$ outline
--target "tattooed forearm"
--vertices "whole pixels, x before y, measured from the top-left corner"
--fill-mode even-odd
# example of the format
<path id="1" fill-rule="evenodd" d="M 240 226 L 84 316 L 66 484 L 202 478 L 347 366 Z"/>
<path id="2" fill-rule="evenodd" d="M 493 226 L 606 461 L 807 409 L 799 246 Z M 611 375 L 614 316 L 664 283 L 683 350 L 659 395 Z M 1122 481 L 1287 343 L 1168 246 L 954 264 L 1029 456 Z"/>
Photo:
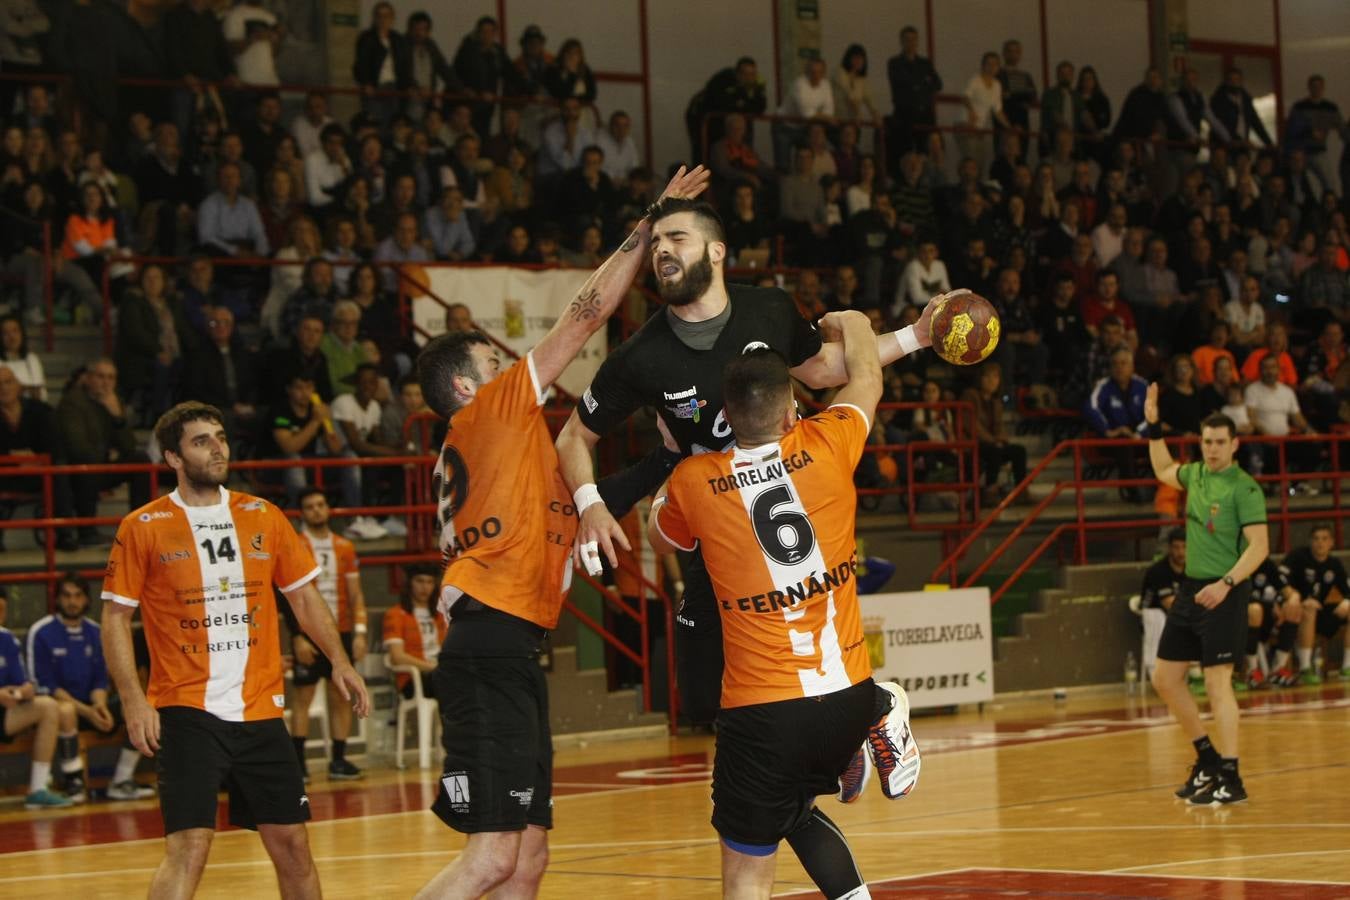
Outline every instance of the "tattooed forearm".
<path id="1" fill-rule="evenodd" d="M 619 251 L 626 253 L 631 252 L 639 246 L 640 242 L 639 232 L 636 229 L 621 246 Z"/>
<path id="2" fill-rule="evenodd" d="M 571 319 L 575 321 L 587 321 L 595 319 L 600 313 L 602 304 L 598 289 L 592 287 L 582 291 L 569 305 L 566 314 Z"/>

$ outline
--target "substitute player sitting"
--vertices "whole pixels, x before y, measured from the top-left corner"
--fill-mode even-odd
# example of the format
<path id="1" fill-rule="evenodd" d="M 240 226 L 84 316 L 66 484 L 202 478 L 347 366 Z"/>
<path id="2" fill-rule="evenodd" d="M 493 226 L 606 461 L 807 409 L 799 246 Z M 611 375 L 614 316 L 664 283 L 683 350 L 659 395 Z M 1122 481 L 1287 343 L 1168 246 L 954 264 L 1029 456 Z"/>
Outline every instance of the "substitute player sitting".
<path id="1" fill-rule="evenodd" d="M 336 622 L 343 647 L 354 665 L 363 659 L 367 651 L 367 613 L 354 543 L 330 529 L 331 510 L 322 489 L 310 486 L 302 490 L 298 498 L 302 524 L 301 533 L 309 545 L 322 572 L 314 583 Z M 292 741 L 307 782 L 308 774 L 305 752 L 309 721 L 309 708 L 319 681 L 325 681 L 331 740 L 331 757 L 327 772 L 330 780 L 350 780 L 362 778 L 363 771 L 345 758 L 346 745 L 352 726 L 351 706 L 342 701 L 332 677 L 332 662 L 288 615 L 288 623 L 292 632 L 294 703 L 291 722 Z"/>
<path id="2" fill-rule="evenodd" d="M 1299 669 L 1298 683 L 1306 685 L 1320 685 L 1323 679 L 1314 666 L 1313 655 L 1318 636 L 1331 640 L 1345 628 L 1350 612 L 1350 585 L 1344 564 L 1331 553 L 1335 545 L 1333 529 L 1329 524 L 1319 523 L 1312 527 L 1308 546 L 1295 549 L 1286 556 L 1282 565 L 1290 586 L 1298 596 L 1303 613 L 1300 623 L 1297 649 Z M 1342 665 L 1350 665 L 1349 659 Z"/>
<path id="3" fill-rule="evenodd" d="M 166 853 L 153 877 L 148 895 L 153 898 L 190 897 L 199 883 L 213 839 L 220 790 L 228 791 L 231 824 L 256 829 L 277 871 L 281 897 L 319 898 L 320 886 L 303 823 L 311 817 L 302 775 L 281 715 L 285 701 L 277 606 L 271 592 L 274 585 L 286 595 L 303 629 L 333 662 L 332 680 L 361 717 L 370 708 L 364 684 L 348 660 L 327 606 L 313 583 L 321 573 L 310 550 L 277 507 L 259 498 L 226 490 L 230 453 L 221 413 L 209 405 L 187 401 L 168 410 L 156 425 L 155 436 L 177 478 L 177 489 L 126 516 L 119 527 L 103 584 L 103 640 L 109 670 L 122 698 L 129 738 L 144 755 L 156 756 Z M 131 618 L 139 608 L 152 661 L 148 692 L 143 692 L 134 665 Z"/>
<path id="4" fill-rule="evenodd" d="M 845 773 L 864 739 L 888 797 L 905 796 L 917 780 L 921 758 L 909 730 L 907 697 L 898 684 L 875 684 L 864 640 L 856 589 L 855 492 L 851 475 L 862 454 L 883 384 L 874 334 L 866 315 L 851 311 L 826 315 L 821 328 L 842 331 L 848 382 L 825 413 L 798 421 L 787 360 L 773 350 L 752 350 L 726 364 L 722 385 L 726 416 L 736 438 L 733 450 L 698 455 L 679 463 L 653 509 L 648 538 L 659 552 L 702 550 L 721 617 L 725 661 L 713 778 L 713 824 L 722 840 L 723 894 L 734 898 L 769 897 L 778 843 L 785 838 L 819 889 L 829 898 L 870 896 L 841 832 L 815 804 L 815 797 L 841 789 L 844 778 L 867 778 L 865 771 Z"/>
<path id="5" fill-rule="evenodd" d="M 34 685 L 25 672 L 22 649 L 17 639 L 5 626 L 8 599 L 0 589 L 0 746 L 10 742 L 18 735 L 30 729 L 35 729 L 31 757 L 29 789 L 25 799 L 25 810 L 61 808 L 73 805 L 69 798 L 48 788 L 59 729 L 73 732 L 76 726 L 76 711 L 73 701 L 59 701 L 50 695 L 38 695 Z"/>

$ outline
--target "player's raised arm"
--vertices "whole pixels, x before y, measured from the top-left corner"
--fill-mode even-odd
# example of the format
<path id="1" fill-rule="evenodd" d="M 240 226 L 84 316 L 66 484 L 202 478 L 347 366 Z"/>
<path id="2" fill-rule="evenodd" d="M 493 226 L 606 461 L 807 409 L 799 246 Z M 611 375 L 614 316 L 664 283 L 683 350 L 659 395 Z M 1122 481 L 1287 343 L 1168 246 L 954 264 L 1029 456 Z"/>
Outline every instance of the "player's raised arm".
<path id="1" fill-rule="evenodd" d="M 540 391 L 554 382 L 571 362 L 589 337 L 601 328 L 627 293 L 648 255 L 651 226 L 645 216 L 630 236 L 586 281 L 550 331 L 531 352 Z M 701 165 L 688 172 L 682 165 L 667 186 L 661 197 L 696 197 L 706 189 L 711 174 Z"/>
<path id="2" fill-rule="evenodd" d="M 1157 383 L 1151 383 L 1147 390 L 1144 407 L 1144 417 L 1148 428 L 1149 450 L 1150 461 L 1156 478 L 1164 484 L 1177 489 L 1182 489 L 1178 476 L 1179 465 L 1172 457 L 1163 438 L 1160 424 L 1158 398 L 1159 389 Z"/>
<path id="3" fill-rule="evenodd" d="M 866 315 L 857 311 L 842 311 L 828 314 L 821 319 L 820 326 L 828 338 L 837 332 L 847 382 L 836 395 L 833 403 L 853 405 L 863 412 L 869 425 L 875 420 L 875 411 L 882 393 L 883 383 L 879 353 L 870 322 Z"/>
<path id="4" fill-rule="evenodd" d="M 964 288 L 931 297 L 916 323 L 896 331 L 875 335 L 874 340 L 881 367 L 886 366 L 918 350 L 932 346 L 931 319 L 938 304 L 945 299 L 970 292 Z M 790 370 L 793 377 L 813 388 L 824 388 L 840 386 L 848 380 L 844 350 L 837 342 L 827 340 L 815 356 Z"/>

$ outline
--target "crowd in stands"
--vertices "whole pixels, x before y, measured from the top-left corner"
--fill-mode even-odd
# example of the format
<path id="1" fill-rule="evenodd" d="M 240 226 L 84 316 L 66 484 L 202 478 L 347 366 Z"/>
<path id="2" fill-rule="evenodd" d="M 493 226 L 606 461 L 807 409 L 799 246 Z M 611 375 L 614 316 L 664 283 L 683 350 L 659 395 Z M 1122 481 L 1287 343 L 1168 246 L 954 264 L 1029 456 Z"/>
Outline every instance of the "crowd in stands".
<path id="1" fill-rule="evenodd" d="M 357 41 L 353 70 L 361 111 L 338 122 L 323 91 L 285 98 L 272 90 L 286 29 L 259 0 L 242 1 L 220 17 L 206 0 L 185 0 L 141 32 L 152 74 L 178 85 L 154 90 L 86 82 L 98 59 L 70 60 L 65 41 L 110 11 L 30 24 L 31 34 L 6 53 L 5 70 L 33 74 L 31 83 L 5 81 L 0 171 L 6 303 L 3 356 L 21 385 L 0 448 L 76 454 L 18 437 L 49 416 L 79 440 L 81 462 L 144 458 L 128 437 L 178 399 L 202 399 L 226 409 L 241 455 L 384 456 L 404 449 L 402 394 L 415 352 L 396 302 L 400 264 L 435 260 L 595 266 L 651 202 L 657 177 L 643 166 L 628 113 L 607 109 L 581 40 L 550 41 L 536 25 L 523 28 L 512 54 L 494 19 L 483 16 L 453 51 L 438 46 L 426 11 L 399 20 L 391 3 L 379 3 Z M 1091 66 L 1064 60 L 1039 92 L 1015 39 L 983 55 L 965 87 L 966 129 L 936 128 L 941 79 L 908 26 L 878 85 L 862 45 L 850 45 L 837 67 L 811 58 L 773 113 L 755 60 L 745 57 L 713 75 L 686 107 L 692 157 L 710 165 L 734 268 L 787 267 L 803 315 L 845 307 L 867 310 L 880 329 L 905 324 L 935 292 L 963 286 L 991 298 L 1001 315 L 999 400 L 1027 392 L 1037 405 L 1079 410 L 1090 433 L 1115 437 L 1139 433 L 1144 379 L 1165 381 L 1164 426 L 1170 434 L 1193 434 L 1205 413 L 1227 406 L 1263 435 L 1329 430 L 1349 412 L 1341 324 L 1347 314 L 1347 227 L 1326 138 L 1345 124 L 1319 76 L 1289 109 L 1283 144 L 1274 144 L 1236 68 L 1211 87 L 1189 70 L 1172 90 L 1152 68 L 1115 112 Z M 115 317 L 114 354 L 77 374 L 59 410 L 42 409 L 45 379 L 24 330 L 41 324 L 48 266 L 58 322 L 98 320 L 106 281 Z M 362 478 L 355 468 L 340 483 L 344 501 L 390 499 L 387 478 Z M 887 400 L 921 400 L 926 371 L 912 366 L 891 378 Z M 990 459 L 1025 467 L 995 429 L 992 406 L 978 429 Z M 982 376 L 963 384 L 950 372 L 938 380 L 946 398 L 981 390 Z M 354 536 L 380 536 L 400 523 L 361 521 Z M 1261 360 L 1269 354 L 1279 363 L 1278 386 L 1263 382 Z M 69 491 L 67 507 L 85 513 L 90 485 Z M 75 76 L 59 93 L 40 74 L 54 70 Z M 359 391 L 361 367 L 373 366 L 374 392 Z M 288 495 L 305 482 L 299 468 L 285 473 Z M 132 265 L 133 256 L 167 257 L 174 263 Z M 1121 475 L 1135 472 L 1137 457 L 1120 454 Z"/>

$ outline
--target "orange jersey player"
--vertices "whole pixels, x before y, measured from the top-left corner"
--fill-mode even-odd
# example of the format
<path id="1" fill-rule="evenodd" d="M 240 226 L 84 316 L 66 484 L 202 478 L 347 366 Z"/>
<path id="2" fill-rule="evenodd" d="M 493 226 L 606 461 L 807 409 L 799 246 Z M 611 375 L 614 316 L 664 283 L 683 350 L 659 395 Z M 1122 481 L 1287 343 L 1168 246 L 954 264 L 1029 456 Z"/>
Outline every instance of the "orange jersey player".
<path id="1" fill-rule="evenodd" d="M 537 660 L 543 635 L 556 624 L 571 575 L 571 555 L 577 524 L 575 506 L 559 474 L 558 456 L 542 412 L 546 391 L 622 300 L 645 259 L 651 226 L 645 221 L 587 281 L 538 346 L 504 372 L 489 339 L 475 331 L 445 334 L 428 343 L 417 359 L 418 377 L 428 406 L 451 421 L 433 478 L 445 562 L 438 607 L 449 621 L 435 673 L 442 717 L 445 768 L 433 810 L 448 826 L 469 835 L 462 853 L 422 888 L 419 898 L 477 897 L 499 889 L 502 895 L 535 896 L 547 859 L 547 831 L 552 825 L 552 753 L 546 680 Z M 707 173 L 700 167 L 687 174 L 682 167 L 668 184 L 665 195 L 696 195 L 706 187 Z"/>
<path id="2" fill-rule="evenodd" d="M 156 437 L 177 477 L 177 489 L 126 516 L 118 530 L 103 587 L 103 640 L 109 671 L 122 698 L 129 739 L 143 753 L 157 758 L 166 852 L 149 888 L 151 897 L 191 895 L 201 878 L 214 833 L 219 790 L 228 790 L 231 823 L 257 829 L 275 865 L 283 896 L 319 897 L 320 889 L 304 826 L 310 815 L 302 777 L 281 717 L 285 703 L 274 587 L 285 594 L 302 626 L 333 663 L 333 679 L 360 716 L 369 711 L 365 687 L 344 652 L 331 616 L 314 583 L 320 572 L 309 549 L 276 506 L 258 498 L 225 490 L 230 451 L 219 410 L 191 401 L 174 407 L 157 422 Z M 148 692 L 136 680 L 130 618 L 139 608 L 152 661 Z"/>
<path id="3" fill-rule="evenodd" d="M 650 517 L 649 538 L 658 552 L 702 550 L 721 616 L 725 663 L 713 780 L 713 824 L 722 839 L 723 888 L 725 896 L 766 896 L 771 892 L 778 843 L 785 838 L 819 889 L 828 897 L 866 898 L 868 892 L 841 832 L 815 804 L 817 795 L 836 792 L 845 803 L 860 797 L 871 765 L 880 773 L 884 793 L 891 798 L 907 795 L 918 778 L 920 758 L 908 726 L 908 700 L 898 684 L 875 684 L 864 641 L 856 588 L 855 492 L 852 477 L 863 450 L 881 391 L 880 361 L 868 318 L 859 312 L 832 313 L 820 321 L 823 332 L 841 336 L 849 381 L 828 410 L 798 421 L 787 360 L 771 349 L 751 350 L 727 363 L 723 373 L 724 409 L 736 441 L 732 450 L 689 457 L 677 466 Z"/>

